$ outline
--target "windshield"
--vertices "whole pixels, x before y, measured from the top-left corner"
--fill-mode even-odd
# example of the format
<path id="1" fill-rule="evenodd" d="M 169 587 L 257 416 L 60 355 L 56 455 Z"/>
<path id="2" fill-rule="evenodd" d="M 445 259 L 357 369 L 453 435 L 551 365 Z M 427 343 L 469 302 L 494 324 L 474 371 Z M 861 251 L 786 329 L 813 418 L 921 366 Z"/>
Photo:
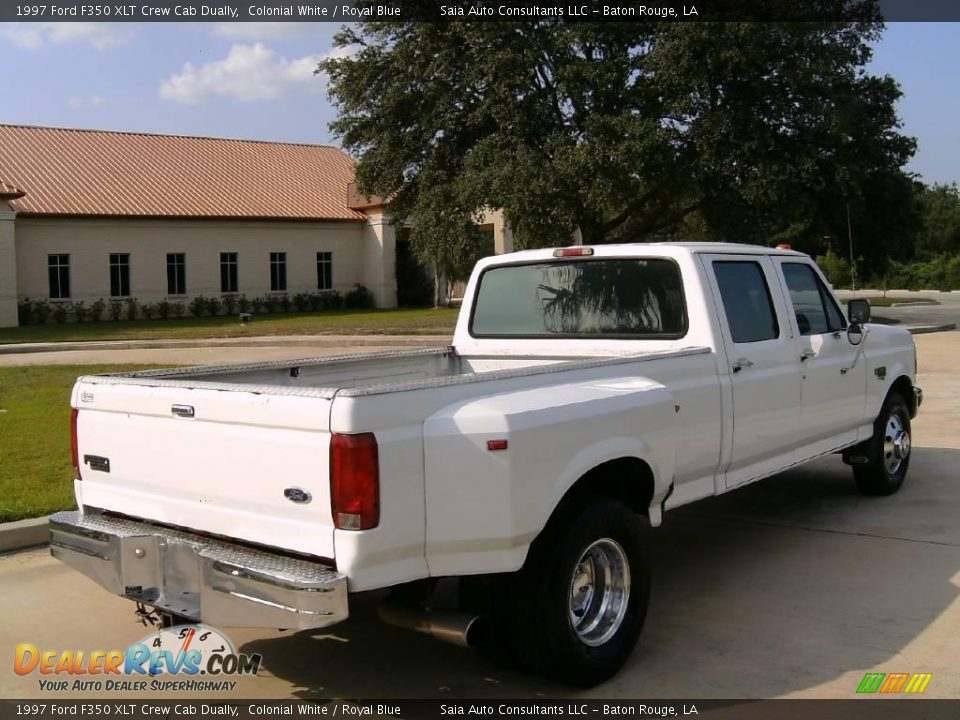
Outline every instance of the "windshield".
<path id="1" fill-rule="evenodd" d="M 686 331 L 686 317 L 679 269 L 671 259 L 577 259 L 521 265 L 493 266 L 482 273 L 475 299 L 470 332 L 475 337 L 576 337 L 581 336 L 636 337 L 672 339 L 682 337 Z"/>

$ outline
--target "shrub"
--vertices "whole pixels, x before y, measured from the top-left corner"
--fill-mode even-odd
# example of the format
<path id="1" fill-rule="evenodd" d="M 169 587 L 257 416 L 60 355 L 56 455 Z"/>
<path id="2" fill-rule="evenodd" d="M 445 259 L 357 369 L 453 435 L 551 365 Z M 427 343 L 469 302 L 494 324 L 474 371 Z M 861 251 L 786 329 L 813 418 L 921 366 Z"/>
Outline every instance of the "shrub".
<path id="1" fill-rule="evenodd" d="M 285 294 L 280 297 L 279 301 L 280 307 L 283 313 L 289 313 L 291 310 L 292 304 L 291 300 L 288 295 Z"/>
<path id="2" fill-rule="evenodd" d="M 116 300 L 111 300 L 109 304 L 109 315 L 113 321 L 119 321 L 122 316 L 123 312 L 123 307 L 122 303 Z"/>
<path id="3" fill-rule="evenodd" d="M 206 300 L 206 307 L 208 314 L 212 317 L 219 315 L 221 307 L 221 300 L 216 297 L 211 297 Z"/>
<path id="4" fill-rule="evenodd" d="M 960 256 L 956 256 L 947 261 L 945 273 L 947 286 L 952 290 L 960 290 Z"/>
<path id="5" fill-rule="evenodd" d="M 170 304 L 170 315 L 174 318 L 179 318 L 183 317 L 185 310 L 184 304 L 178 301 Z"/>
<path id="6" fill-rule="evenodd" d="M 318 309 L 326 311 L 335 310 L 341 310 L 344 306 L 344 297 L 337 291 L 322 291 L 317 294 L 318 302 Z"/>
<path id="7" fill-rule="evenodd" d="M 236 313 L 238 306 L 238 297 L 234 294 L 227 294 L 222 297 L 222 303 L 224 314 L 231 316 Z"/>
<path id="8" fill-rule="evenodd" d="M 205 297 L 200 294 L 192 299 L 188 305 L 188 309 L 193 317 L 201 317 L 204 313 L 207 307 L 207 301 Z"/>
<path id="9" fill-rule="evenodd" d="M 264 299 L 258 296 L 253 298 L 250 302 L 250 309 L 255 313 L 260 313 L 264 306 Z"/>
<path id="10" fill-rule="evenodd" d="M 59 302 L 54 304 L 52 315 L 54 321 L 60 324 L 66 323 L 72 308 L 71 303 L 67 302 Z"/>
<path id="11" fill-rule="evenodd" d="M 851 270 L 849 261 L 831 251 L 825 255 L 817 256 L 816 259 L 817 264 L 826 276 L 830 283 L 837 288 L 844 288 L 850 286 L 851 278 Z"/>
<path id="12" fill-rule="evenodd" d="M 42 300 L 34 303 L 33 306 L 33 315 L 38 325 L 39 324 L 45 324 L 50 316 L 51 312 L 51 308 L 50 303 L 46 300 Z"/>
<path id="13" fill-rule="evenodd" d="M 22 326 L 30 324 L 33 319 L 33 302 L 28 298 L 24 298 L 18 301 L 18 324 Z"/>
<path id="14" fill-rule="evenodd" d="M 88 311 L 85 305 L 84 301 L 77 301 L 73 303 L 73 313 L 75 318 L 78 323 L 84 322 L 87 316 Z"/>
<path id="15" fill-rule="evenodd" d="M 101 297 L 91 305 L 88 312 L 91 321 L 95 322 L 99 322 L 101 321 L 106 310 L 106 303 Z"/>
<path id="16" fill-rule="evenodd" d="M 140 307 L 140 311 L 143 318 L 150 320 L 157 316 L 157 306 L 151 303 L 143 303 Z"/>
<path id="17" fill-rule="evenodd" d="M 164 320 L 169 318 L 171 314 L 171 303 L 166 300 L 161 300 L 156 305 L 156 313 L 159 318 Z"/>
<path id="18" fill-rule="evenodd" d="M 136 298 L 128 298 L 125 302 L 127 314 L 127 318 L 130 320 L 136 320 L 139 314 L 140 307 Z"/>
<path id="19" fill-rule="evenodd" d="M 241 294 L 237 300 L 238 310 L 242 313 L 246 313 L 250 311 L 251 303 L 249 299 L 245 295 Z"/>
<path id="20" fill-rule="evenodd" d="M 265 311 L 271 314 L 275 312 L 278 306 L 278 299 L 276 296 L 267 294 L 264 299 L 263 303 Z"/>
<path id="21" fill-rule="evenodd" d="M 349 291 L 344 298 L 346 308 L 351 309 L 369 309 L 375 307 L 375 301 L 373 295 L 369 289 L 362 285 L 356 284 L 353 290 Z"/>
<path id="22" fill-rule="evenodd" d="M 303 312 L 311 308 L 311 294 L 304 292 L 296 294 L 293 299 L 294 306 L 298 312 Z"/>
<path id="23" fill-rule="evenodd" d="M 913 262 L 907 263 L 891 262 L 887 271 L 880 283 L 885 288 L 896 289 L 919 290 L 927 289 L 947 291 L 956 289 L 960 289 L 960 256 L 951 258 L 945 256 L 925 262 Z"/>

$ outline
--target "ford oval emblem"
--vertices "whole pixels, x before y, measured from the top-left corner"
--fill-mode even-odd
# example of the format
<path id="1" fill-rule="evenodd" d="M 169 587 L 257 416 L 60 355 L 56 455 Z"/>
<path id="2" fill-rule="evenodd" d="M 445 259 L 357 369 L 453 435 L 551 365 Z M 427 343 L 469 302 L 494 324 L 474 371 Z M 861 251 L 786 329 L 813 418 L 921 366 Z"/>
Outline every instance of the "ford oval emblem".
<path id="1" fill-rule="evenodd" d="M 292 487 L 284 489 L 283 493 L 286 498 L 294 503 L 303 504 L 309 503 L 312 499 L 312 495 L 307 491 L 301 488 L 295 487 Z"/>

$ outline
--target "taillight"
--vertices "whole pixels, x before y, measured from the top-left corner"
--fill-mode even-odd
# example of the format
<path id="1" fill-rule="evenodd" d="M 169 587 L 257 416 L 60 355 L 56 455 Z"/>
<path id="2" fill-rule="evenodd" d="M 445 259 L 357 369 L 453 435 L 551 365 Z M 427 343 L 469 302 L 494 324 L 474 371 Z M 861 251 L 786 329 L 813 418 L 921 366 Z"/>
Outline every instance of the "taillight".
<path id="1" fill-rule="evenodd" d="M 330 466 L 331 503 L 334 527 L 344 530 L 364 530 L 376 527 L 379 522 L 380 501 L 379 494 L 379 464 L 377 443 L 373 432 L 352 435 L 334 434 L 331 439 Z"/>
<path id="2" fill-rule="evenodd" d="M 76 479 L 82 479 L 80 468 L 80 459 L 78 441 L 78 421 L 79 409 L 73 408 L 71 418 L 71 434 L 72 460 Z"/>

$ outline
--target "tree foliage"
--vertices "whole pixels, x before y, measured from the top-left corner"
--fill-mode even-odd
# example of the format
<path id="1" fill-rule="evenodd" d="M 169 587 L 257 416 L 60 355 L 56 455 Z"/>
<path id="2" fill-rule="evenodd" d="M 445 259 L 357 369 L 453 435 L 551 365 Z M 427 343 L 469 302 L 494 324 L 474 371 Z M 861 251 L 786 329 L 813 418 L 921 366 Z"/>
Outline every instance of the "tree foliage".
<path id="1" fill-rule="evenodd" d="M 444 267 L 456 264 L 475 244 L 475 218 L 484 206 L 504 209 L 520 247 L 567 243 L 574 228 L 580 228 L 585 243 L 640 240 L 679 235 L 762 243 L 785 240 L 820 251 L 826 237 L 846 238 L 847 206 L 860 225 L 865 247 L 889 246 L 881 220 L 905 227 L 916 220 L 911 182 L 900 170 L 915 150 L 915 141 L 900 134 L 894 104 L 901 93 L 893 78 L 872 76 L 864 69 L 881 30 L 874 2 L 860 2 L 850 23 L 626 23 L 500 22 L 478 23 L 363 22 L 340 31 L 335 45 L 353 50 L 322 63 L 339 114 L 331 129 L 359 160 L 357 178 L 362 192 L 392 197 L 396 214 L 413 222 L 411 238 L 420 255 Z"/>
<path id="2" fill-rule="evenodd" d="M 918 201 L 922 219 L 922 226 L 918 234 L 916 245 L 917 256 L 922 259 L 930 259 L 939 255 L 951 255 L 960 254 L 960 190 L 954 185 L 935 185 L 929 188 L 921 186 L 918 190 Z"/>

